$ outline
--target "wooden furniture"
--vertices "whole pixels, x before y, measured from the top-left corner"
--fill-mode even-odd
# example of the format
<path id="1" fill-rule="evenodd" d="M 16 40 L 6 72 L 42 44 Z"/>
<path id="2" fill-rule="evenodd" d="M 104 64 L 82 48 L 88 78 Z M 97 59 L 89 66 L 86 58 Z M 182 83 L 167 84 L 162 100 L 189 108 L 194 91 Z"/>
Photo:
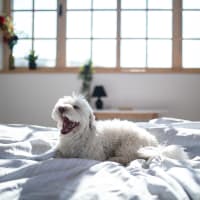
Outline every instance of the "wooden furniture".
<path id="1" fill-rule="evenodd" d="M 112 119 L 116 118 L 120 119 L 137 120 L 149 120 L 155 118 L 157 118 L 159 115 L 159 113 L 154 111 L 146 110 L 96 110 L 95 109 L 94 114 L 97 120 L 108 119 Z"/>

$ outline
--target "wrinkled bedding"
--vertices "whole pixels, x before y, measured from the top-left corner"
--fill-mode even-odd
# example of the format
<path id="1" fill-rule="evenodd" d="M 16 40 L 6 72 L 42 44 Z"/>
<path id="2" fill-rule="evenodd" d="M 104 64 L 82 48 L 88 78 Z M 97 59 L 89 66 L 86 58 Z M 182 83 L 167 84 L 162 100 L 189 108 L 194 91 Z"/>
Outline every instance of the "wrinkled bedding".
<path id="1" fill-rule="evenodd" d="M 189 154 L 191 160 L 185 161 L 179 161 L 167 158 L 155 157 L 147 161 L 139 159 L 133 161 L 126 167 L 114 162 L 107 161 L 103 162 L 93 160 L 79 159 L 74 158 L 66 159 L 54 159 L 53 157 L 59 134 L 56 128 L 19 124 L 0 124 L 0 200 L 6 200 L 25 199 L 29 200 L 36 199 L 44 199 L 53 200 L 57 199 L 84 200 L 93 200 L 97 199 L 108 200 L 112 199 L 117 200 L 131 199 L 144 200 L 200 200 L 200 122 L 195 122 L 184 120 L 169 118 L 160 118 L 145 122 L 137 122 L 138 126 L 142 127 L 146 129 L 156 136 L 161 143 L 166 145 L 171 144 L 176 144 L 184 147 Z"/>

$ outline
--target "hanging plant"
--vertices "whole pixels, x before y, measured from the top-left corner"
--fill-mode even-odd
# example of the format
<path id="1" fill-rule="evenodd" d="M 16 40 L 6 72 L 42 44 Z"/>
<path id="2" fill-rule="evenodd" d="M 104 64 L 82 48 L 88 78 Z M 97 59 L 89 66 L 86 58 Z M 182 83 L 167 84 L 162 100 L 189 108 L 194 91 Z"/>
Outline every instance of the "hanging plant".
<path id="1" fill-rule="evenodd" d="M 79 77 L 82 80 L 81 91 L 80 91 L 82 95 L 84 95 L 86 99 L 87 99 L 89 103 L 90 101 L 91 96 L 90 92 L 91 84 L 93 77 L 93 71 L 92 62 L 90 59 L 87 63 L 80 68 Z"/>

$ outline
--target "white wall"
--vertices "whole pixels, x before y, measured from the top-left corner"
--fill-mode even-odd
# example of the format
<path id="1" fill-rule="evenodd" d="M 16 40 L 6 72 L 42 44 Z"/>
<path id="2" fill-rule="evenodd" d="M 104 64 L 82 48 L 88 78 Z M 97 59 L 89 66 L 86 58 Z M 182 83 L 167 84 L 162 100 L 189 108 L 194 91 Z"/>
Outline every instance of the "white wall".
<path id="1" fill-rule="evenodd" d="M 200 74 L 95 74 L 94 76 L 93 85 L 99 84 L 103 84 L 108 94 L 108 98 L 104 98 L 105 106 L 114 108 L 122 106 L 128 106 L 136 108 L 140 108 L 164 110 L 168 112 L 162 113 L 162 116 L 167 116 L 187 119 L 192 120 L 200 120 L 200 94 L 199 90 L 200 84 Z M 74 91 L 79 91 L 81 81 L 77 78 L 77 74 L 0 74 L 0 123 L 24 123 L 51 126 L 55 126 L 55 124 L 51 118 L 51 111 L 58 98 L 65 95 L 69 95 Z"/>

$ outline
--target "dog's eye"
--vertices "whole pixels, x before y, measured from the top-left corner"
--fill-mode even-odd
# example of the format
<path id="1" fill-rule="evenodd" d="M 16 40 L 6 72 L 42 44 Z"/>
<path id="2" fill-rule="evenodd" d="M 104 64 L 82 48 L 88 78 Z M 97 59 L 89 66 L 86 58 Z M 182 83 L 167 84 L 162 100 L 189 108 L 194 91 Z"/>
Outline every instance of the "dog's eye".
<path id="1" fill-rule="evenodd" d="M 73 105 L 73 108 L 77 110 L 78 108 L 79 110 L 79 106 L 75 105 Z"/>

